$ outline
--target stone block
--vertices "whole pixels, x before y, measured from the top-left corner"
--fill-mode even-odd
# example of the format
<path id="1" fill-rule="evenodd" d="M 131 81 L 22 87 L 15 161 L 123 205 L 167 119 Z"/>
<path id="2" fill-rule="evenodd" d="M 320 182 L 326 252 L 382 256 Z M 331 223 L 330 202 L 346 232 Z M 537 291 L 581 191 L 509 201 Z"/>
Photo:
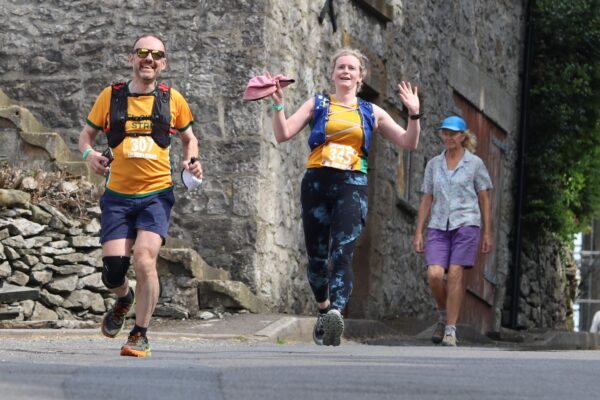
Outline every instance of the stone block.
<path id="1" fill-rule="evenodd" d="M 39 297 L 39 289 L 35 288 L 16 286 L 6 283 L 0 288 L 0 303 L 11 303 L 26 300 L 37 300 Z"/>
<path id="2" fill-rule="evenodd" d="M 206 309 L 222 307 L 229 309 L 246 309 L 254 313 L 261 313 L 268 312 L 269 309 L 263 300 L 253 294 L 250 290 L 243 282 L 236 281 L 209 280 L 211 281 L 202 281 L 198 283 L 198 299 L 200 309 Z"/>
<path id="3" fill-rule="evenodd" d="M 229 274 L 227 271 L 211 267 L 207 264 L 197 252 L 192 249 L 182 248 L 162 248 L 159 254 L 158 263 L 159 274 L 162 276 L 166 273 L 173 275 L 183 275 L 190 276 L 199 280 L 207 280 L 218 279 L 225 280 L 229 279 Z"/>
<path id="4" fill-rule="evenodd" d="M 13 306 L 1 305 L 0 308 L 0 320 L 6 320 L 18 318 L 21 315 L 22 309 L 20 306 Z"/>

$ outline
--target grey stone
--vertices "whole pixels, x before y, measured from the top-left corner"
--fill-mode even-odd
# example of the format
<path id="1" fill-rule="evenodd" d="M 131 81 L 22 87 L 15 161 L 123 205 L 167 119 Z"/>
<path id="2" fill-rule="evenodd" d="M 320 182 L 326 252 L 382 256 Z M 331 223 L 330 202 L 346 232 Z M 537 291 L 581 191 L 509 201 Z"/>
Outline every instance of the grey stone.
<path id="1" fill-rule="evenodd" d="M 77 287 L 79 290 L 84 288 L 95 291 L 107 291 L 101 277 L 103 273 L 99 273 L 94 273 L 90 275 L 80 278 Z"/>
<path id="2" fill-rule="evenodd" d="M 153 315 L 157 317 L 164 317 L 180 319 L 189 319 L 189 312 L 183 307 L 179 305 L 167 303 L 157 304 Z"/>
<path id="3" fill-rule="evenodd" d="M 18 235 L 24 237 L 28 237 L 36 235 L 44 231 L 46 227 L 24 218 L 18 218 L 11 221 L 9 225 L 9 231 L 13 235 Z"/>
<path id="4" fill-rule="evenodd" d="M 52 237 L 48 236 L 34 236 L 36 237 L 32 237 L 25 240 L 27 248 L 38 248 L 52 241 Z"/>
<path id="5" fill-rule="evenodd" d="M 63 181 L 61 184 L 61 186 L 62 190 L 68 194 L 71 193 L 77 192 L 79 189 L 79 187 L 75 183 L 67 181 Z"/>
<path id="6" fill-rule="evenodd" d="M 61 240 L 57 241 L 54 241 L 49 243 L 48 246 L 53 248 L 56 249 L 65 249 L 69 246 L 69 242 L 66 240 Z"/>
<path id="7" fill-rule="evenodd" d="M 31 248 L 31 245 L 27 243 L 21 235 L 17 235 L 7 238 L 2 241 L 3 245 L 8 246 L 14 248 Z"/>
<path id="8" fill-rule="evenodd" d="M 47 308 L 43 305 L 41 303 L 37 302 L 35 306 L 35 308 L 32 314 L 31 319 L 32 321 L 49 320 L 57 320 L 59 315 L 55 312 Z"/>
<path id="9" fill-rule="evenodd" d="M 41 255 L 40 257 L 40 261 L 45 264 L 53 264 L 53 260 L 52 258 L 47 256 Z"/>
<path id="10" fill-rule="evenodd" d="M 82 265 L 78 265 L 78 270 L 77 268 L 76 272 L 79 277 L 86 277 L 89 275 L 93 274 L 96 270 L 96 268 L 88 266 Z"/>
<path id="11" fill-rule="evenodd" d="M 35 271 L 31 271 L 30 277 L 31 281 L 38 284 L 42 286 L 51 281 L 53 276 L 53 275 L 52 271 L 44 270 L 39 270 Z"/>
<path id="12" fill-rule="evenodd" d="M 73 227 L 73 221 L 67 217 L 61 212 L 54 207 L 47 203 L 43 202 L 42 201 L 39 205 L 41 208 L 50 214 L 57 219 L 60 223 L 57 227 L 59 228 L 63 226 Z"/>
<path id="13" fill-rule="evenodd" d="M 46 306 L 51 307 L 59 306 L 64 302 L 64 298 L 62 296 L 50 293 L 46 289 L 42 289 L 39 291 L 40 297 L 40 301 L 42 301 Z"/>
<path id="14" fill-rule="evenodd" d="M 38 263 L 40 262 L 39 258 L 33 255 L 24 255 L 22 258 L 23 262 L 27 264 L 28 266 L 32 267 Z"/>
<path id="15" fill-rule="evenodd" d="M 80 236 L 83 232 L 83 230 L 81 228 L 77 227 L 73 227 L 68 230 L 68 235 L 73 237 L 74 236 Z"/>
<path id="16" fill-rule="evenodd" d="M 42 225 L 48 225 L 52 219 L 52 215 L 46 212 L 42 209 L 36 205 L 31 205 L 30 209 L 32 214 L 32 221 Z"/>
<path id="17" fill-rule="evenodd" d="M 85 265 L 77 264 L 64 264 L 60 265 L 51 265 L 47 267 L 52 270 L 56 273 L 60 275 L 67 275 L 76 274 L 79 276 L 83 276 L 88 275 L 95 272 L 94 268 Z"/>
<path id="18" fill-rule="evenodd" d="M 97 219 L 101 217 L 101 211 L 100 207 L 96 206 L 94 207 L 90 207 L 86 209 L 87 213 L 91 216 Z"/>
<path id="19" fill-rule="evenodd" d="M 29 205 L 31 196 L 27 193 L 17 190 L 4 189 L 0 189 L 0 206 L 9 208 L 16 207 L 22 207 L 27 208 Z"/>
<path id="20" fill-rule="evenodd" d="M 100 231 L 101 226 L 100 225 L 99 221 L 95 218 L 93 218 L 91 222 L 85 225 L 84 230 L 84 232 L 91 234 L 98 234 Z"/>
<path id="21" fill-rule="evenodd" d="M 213 280 L 211 281 L 201 281 L 198 285 L 198 299 L 200 308 L 209 308 L 224 307 L 228 309 L 246 309 L 254 313 L 267 312 L 268 308 L 264 302 L 250 291 L 242 282 L 232 281 L 225 281 Z"/>
<path id="22" fill-rule="evenodd" d="M 87 290 L 76 290 L 71 292 L 65 300 L 62 305 L 62 307 L 69 309 L 85 310 L 90 308 L 94 297 L 99 297 L 102 303 L 102 307 L 104 306 L 102 297 L 98 294 L 93 293 Z"/>
<path id="23" fill-rule="evenodd" d="M 157 265 L 159 272 L 168 273 L 175 275 L 186 275 L 200 280 L 207 279 L 228 279 L 230 274 L 226 271 L 210 267 L 197 252 L 191 249 L 179 248 L 161 248 Z"/>
<path id="24" fill-rule="evenodd" d="M 79 252 L 75 252 L 75 250 L 71 248 L 68 249 L 74 250 L 67 254 L 65 253 L 54 256 L 54 260 L 55 264 L 59 265 L 64 264 L 72 264 L 83 263 L 96 266 L 97 262 L 95 258 L 83 253 Z"/>
<path id="25" fill-rule="evenodd" d="M 9 277 L 12 273 L 12 270 L 10 265 L 8 261 L 6 261 L 0 264 L 0 278 L 5 278 Z"/>
<path id="26" fill-rule="evenodd" d="M 207 320 L 211 319 L 216 318 L 216 315 L 208 311 L 204 311 L 199 313 L 198 318 L 203 320 Z"/>
<path id="27" fill-rule="evenodd" d="M 0 320 L 4 320 L 11 319 L 9 320 L 18 319 L 22 314 L 22 308 L 19 306 L 4 305 L 0 305 Z"/>
<path id="28" fill-rule="evenodd" d="M 45 246 L 41 247 L 40 252 L 43 255 L 51 255 L 53 256 L 62 255 L 74 253 L 76 250 L 72 248 L 69 247 L 57 249 L 49 246 Z"/>
<path id="29" fill-rule="evenodd" d="M 51 282 L 46 285 L 46 287 L 50 292 L 55 293 L 66 293 L 71 292 L 76 289 L 77 285 L 78 279 L 77 275 L 70 275 L 65 277 L 56 278 Z"/>
<path id="30" fill-rule="evenodd" d="M 51 269 L 52 264 L 49 264 L 39 263 L 31 267 L 31 271 L 41 271 L 47 269 Z M 51 262 L 52 262 L 51 258 L 50 261 Z"/>
<path id="31" fill-rule="evenodd" d="M 19 208 L 15 208 L 13 209 L 7 209 L 0 211 L 0 217 L 7 218 L 9 221 L 7 225 L 10 225 L 10 223 L 14 218 L 27 217 L 31 216 L 31 212 L 27 209 Z"/>
<path id="32" fill-rule="evenodd" d="M 21 258 L 20 254 L 15 250 L 11 247 L 7 246 L 5 246 L 4 251 L 4 253 L 6 257 L 9 261 L 13 261 L 18 259 Z"/>
<path id="33" fill-rule="evenodd" d="M 25 300 L 21 302 L 20 303 L 21 308 L 22 310 L 23 316 L 26 320 L 32 316 L 35 305 L 35 301 L 31 300 Z"/>
<path id="34" fill-rule="evenodd" d="M 79 248 L 97 248 L 101 246 L 100 242 L 99 237 L 79 236 L 75 236 L 70 239 L 70 243 L 72 247 Z"/>
<path id="35" fill-rule="evenodd" d="M 66 322 L 71 322 L 71 321 L 75 323 L 74 327 L 79 325 L 82 321 L 77 320 L 73 314 L 72 315 L 71 311 L 61 307 L 57 307 L 56 306 L 55 311 L 57 314 L 59 319 Z M 66 328 L 70 326 L 71 325 L 60 325 L 65 327 Z"/>
<path id="36" fill-rule="evenodd" d="M 13 270 L 17 270 L 22 272 L 27 273 L 30 271 L 31 267 L 27 264 L 19 260 L 12 262 L 12 266 Z"/>
<path id="37" fill-rule="evenodd" d="M 15 284 L 19 286 L 25 286 L 29 281 L 29 276 L 23 272 L 17 270 L 13 270 L 13 272 L 11 276 L 6 279 L 6 282 Z"/>
<path id="38" fill-rule="evenodd" d="M 36 288 L 22 287 L 9 284 L 4 284 L 0 289 L 0 303 L 11 303 L 24 300 L 36 300 L 39 296 L 40 290 Z"/>
<path id="39" fill-rule="evenodd" d="M 62 240 L 66 237 L 65 234 L 57 231 L 48 231 L 47 234 L 51 239 L 52 240 Z"/>

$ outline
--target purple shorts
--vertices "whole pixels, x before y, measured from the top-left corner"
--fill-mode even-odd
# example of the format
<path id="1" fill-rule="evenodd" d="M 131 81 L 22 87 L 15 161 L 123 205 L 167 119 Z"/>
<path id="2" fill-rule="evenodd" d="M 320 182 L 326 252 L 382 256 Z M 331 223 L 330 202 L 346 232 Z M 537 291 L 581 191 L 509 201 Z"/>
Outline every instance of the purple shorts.
<path id="1" fill-rule="evenodd" d="M 175 201 L 173 189 L 143 197 L 135 198 L 122 197 L 105 191 L 100 200 L 101 213 L 101 229 L 100 242 L 103 243 L 110 240 L 121 239 L 125 238 L 134 239 L 137 237 L 137 230 L 139 229 L 156 233 L 162 237 L 164 243 L 168 232 L 170 213 Z"/>
<path id="2" fill-rule="evenodd" d="M 425 245 L 425 256 L 427 265 L 441 265 L 446 271 L 450 264 L 460 265 L 466 268 L 473 268 L 478 251 L 480 236 L 480 228 L 476 226 L 464 226 L 453 230 L 446 231 L 435 229 L 428 229 Z"/>

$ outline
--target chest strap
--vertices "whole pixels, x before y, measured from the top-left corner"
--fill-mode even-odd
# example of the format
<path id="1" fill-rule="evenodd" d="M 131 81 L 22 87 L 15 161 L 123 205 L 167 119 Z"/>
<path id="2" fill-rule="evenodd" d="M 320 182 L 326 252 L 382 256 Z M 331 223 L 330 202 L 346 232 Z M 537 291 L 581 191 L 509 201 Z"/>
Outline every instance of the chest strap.
<path id="1" fill-rule="evenodd" d="M 126 82 L 121 82 L 112 85 L 110 112 L 110 127 L 106 130 L 109 147 L 113 148 L 117 147 L 123 140 L 125 136 L 151 136 L 157 145 L 163 148 L 167 148 L 170 144 L 170 123 L 171 119 L 170 108 L 170 89 L 165 83 L 159 83 L 154 93 L 154 99 L 152 111 L 150 116 L 132 116 L 128 117 L 127 106 L 128 92 Z M 125 133 L 125 126 L 127 121 L 141 121 L 149 119 L 152 123 L 151 133 Z"/>

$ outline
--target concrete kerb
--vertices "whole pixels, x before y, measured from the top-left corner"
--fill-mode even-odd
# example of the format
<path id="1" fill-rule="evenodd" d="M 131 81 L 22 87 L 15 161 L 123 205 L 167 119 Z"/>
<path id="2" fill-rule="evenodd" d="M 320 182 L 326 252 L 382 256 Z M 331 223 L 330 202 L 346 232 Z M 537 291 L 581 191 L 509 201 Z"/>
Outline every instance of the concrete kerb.
<path id="1" fill-rule="evenodd" d="M 501 333 L 498 338 L 489 338 L 468 325 L 458 325 L 460 343 L 466 346 L 491 346 L 513 350 L 538 351 L 565 350 L 600 350 L 600 335 L 583 332 L 553 331 L 527 332 L 519 332 L 518 337 L 511 337 Z M 232 340 L 254 342 L 299 342 L 308 343 L 312 342 L 312 332 L 315 321 L 315 317 L 280 315 L 266 326 L 257 324 L 256 330 L 251 329 L 241 332 L 236 329 L 227 329 L 223 332 L 201 333 L 178 330 L 152 330 L 150 334 L 154 338 L 196 340 Z M 344 339 L 375 345 L 432 345 L 430 339 L 433 327 L 429 327 L 415 335 L 402 333 L 377 320 L 368 320 L 346 319 L 345 324 Z M 54 321 L 46 321 L 48 328 L 8 328 L 0 329 L 0 338 L 44 339 L 81 338 L 104 338 L 96 325 L 92 328 L 90 324 L 79 326 L 61 326 Z"/>
<path id="2" fill-rule="evenodd" d="M 553 331 L 547 331 L 540 334 L 527 334 L 523 343 L 520 343 L 519 348 L 525 350 L 600 350 L 600 335 L 587 332 Z"/>
<path id="3" fill-rule="evenodd" d="M 314 318 L 306 317 L 298 317 L 286 316 L 281 318 L 253 334 L 254 338 L 268 340 L 312 341 L 312 331 L 314 323 Z"/>

